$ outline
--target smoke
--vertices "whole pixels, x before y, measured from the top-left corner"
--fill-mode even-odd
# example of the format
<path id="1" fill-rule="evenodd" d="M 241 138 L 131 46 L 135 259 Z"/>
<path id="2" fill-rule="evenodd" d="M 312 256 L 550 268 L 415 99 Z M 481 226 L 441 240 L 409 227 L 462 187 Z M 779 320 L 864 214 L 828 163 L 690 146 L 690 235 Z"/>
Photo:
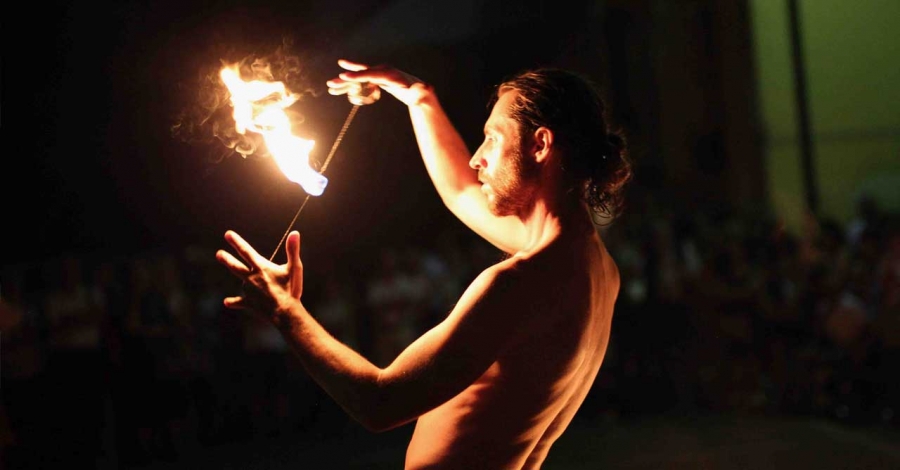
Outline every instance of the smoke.
<path id="1" fill-rule="evenodd" d="M 219 59 L 203 63 L 192 80 L 182 84 L 184 104 L 177 113 L 171 126 L 171 133 L 174 138 L 189 144 L 208 148 L 210 160 L 217 163 L 232 155 L 269 157 L 261 135 L 251 132 L 241 134 L 236 131 L 228 89 L 220 78 L 220 70 L 226 66 L 236 66 L 243 80 L 257 80 L 283 82 L 289 93 L 298 95 L 300 100 L 309 95 L 316 96 L 315 90 L 310 86 L 301 58 L 292 51 L 293 40 L 286 36 L 279 44 L 266 50 L 239 50 L 232 46 L 229 50 L 210 56 Z M 303 122 L 303 116 L 296 112 L 286 109 L 292 123 L 297 124 Z"/>

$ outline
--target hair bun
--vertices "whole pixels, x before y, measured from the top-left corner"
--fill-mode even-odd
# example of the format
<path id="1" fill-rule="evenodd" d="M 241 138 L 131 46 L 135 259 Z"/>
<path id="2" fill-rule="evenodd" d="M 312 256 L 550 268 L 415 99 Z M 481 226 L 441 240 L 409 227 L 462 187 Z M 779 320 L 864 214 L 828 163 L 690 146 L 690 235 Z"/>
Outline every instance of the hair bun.
<path id="1" fill-rule="evenodd" d="M 619 134 L 614 132 L 606 134 L 607 147 L 608 149 L 604 156 L 604 157 L 617 158 L 620 156 L 625 144 L 624 138 Z"/>

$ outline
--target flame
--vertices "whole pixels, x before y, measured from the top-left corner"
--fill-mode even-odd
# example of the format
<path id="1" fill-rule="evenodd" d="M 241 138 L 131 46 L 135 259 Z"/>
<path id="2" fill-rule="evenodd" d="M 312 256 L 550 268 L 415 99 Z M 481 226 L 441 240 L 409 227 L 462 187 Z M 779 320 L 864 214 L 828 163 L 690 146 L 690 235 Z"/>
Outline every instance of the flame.
<path id="1" fill-rule="evenodd" d="M 237 132 L 244 134 L 249 131 L 261 134 L 268 149 L 277 165 L 289 180 L 299 184 L 309 195 L 318 196 L 323 193 L 328 180 L 309 166 L 309 156 L 314 146 L 314 141 L 301 138 L 292 134 L 290 120 L 284 110 L 297 101 L 298 95 L 290 92 L 282 82 L 257 80 L 245 81 L 241 78 L 238 66 L 226 66 L 220 71 L 220 76 L 230 92 L 234 118 Z"/>

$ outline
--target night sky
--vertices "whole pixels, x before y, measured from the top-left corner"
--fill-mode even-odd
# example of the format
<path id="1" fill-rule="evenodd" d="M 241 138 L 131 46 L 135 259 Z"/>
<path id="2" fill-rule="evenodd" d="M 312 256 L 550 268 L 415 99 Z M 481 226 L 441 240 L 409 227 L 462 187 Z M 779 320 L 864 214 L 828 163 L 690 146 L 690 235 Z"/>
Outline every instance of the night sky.
<path id="1" fill-rule="evenodd" d="M 111 256 L 194 245 L 223 248 L 222 233 L 236 229 L 268 257 L 279 241 L 306 194 L 283 177 L 270 159 L 242 158 L 233 153 L 217 162 L 227 150 L 222 146 L 187 143 L 172 136 L 170 129 L 178 112 L 194 100 L 198 76 L 219 62 L 218 51 L 258 45 L 272 48 L 289 35 L 317 94 L 305 96 L 294 108 L 306 118 L 303 129 L 317 144 L 313 156 L 324 160 L 351 105 L 344 98 L 327 95 L 325 81 L 339 73 L 337 58 L 395 65 L 434 84 L 447 111 L 473 150 L 478 144 L 492 86 L 511 73 L 530 66 L 550 64 L 560 51 L 572 47 L 584 10 L 574 6 L 563 11 L 545 2 L 510 7 L 498 2 L 457 2 L 453 5 L 368 0 L 360 2 L 116 2 L 108 4 L 26 4 L 22 15 L 5 17 L 2 87 L 3 177 L 3 264 L 32 263 L 66 254 Z M 304 257 L 341 260 L 391 244 L 428 240 L 455 221 L 443 208 L 421 164 L 405 107 L 387 95 L 379 103 L 361 109 L 328 169 L 329 185 L 324 195 L 309 202 L 296 226 L 304 235 Z M 21 18 L 21 28 L 10 27 Z"/>

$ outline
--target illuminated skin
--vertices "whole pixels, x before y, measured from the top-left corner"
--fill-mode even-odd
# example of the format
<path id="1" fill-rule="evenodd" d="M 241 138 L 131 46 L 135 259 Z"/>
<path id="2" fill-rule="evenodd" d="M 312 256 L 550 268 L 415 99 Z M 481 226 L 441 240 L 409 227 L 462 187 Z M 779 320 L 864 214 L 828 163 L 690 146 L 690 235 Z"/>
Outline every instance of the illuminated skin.
<path id="1" fill-rule="evenodd" d="M 350 71 L 328 82 L 332 94 L 345 94 L 353 81 L 370 81 L 407 104 L 426 167 L 447 207 L 477 233 L 512 256 L 484 271 L 474 280 L 445 319 L 406 348 L 388 367 L 380 368 L 330 336 L 307 311 L 302 302 L 302 270 L 299 233 L 293 231 L 286 241 L 287 264 L 275 266 L 231 230 L 224 236 L 244 261 L 221 249 L 216 258 L 245 283 L 244 296 L 225 298 L 227 308 L 250 308 L 267 316 L 283 333 L 309 374 L 354 418 L 372 431 L 386 430 L 417 420 L 406 458 L 406 469 L 439 468 L 539 469 L 554 441 L 563 433 L 589 391 L 602 362 L 608 342 L 614 303 L 619 289 L 619 271 L 593 227 L 585 206 L 562 195 L 552 131 L 540 127 L 520 145 L 518 128 L 505 111 L 515 92 L 502 93 L 485 125 L 485 141 L 472 157 L 430 88 L 402 72 L 386 67 L 370 68 L 342 60 L 341 65 Z M 518 152 L 535 171 L 531 177 L 523 178 L 512 157 Z"/>

